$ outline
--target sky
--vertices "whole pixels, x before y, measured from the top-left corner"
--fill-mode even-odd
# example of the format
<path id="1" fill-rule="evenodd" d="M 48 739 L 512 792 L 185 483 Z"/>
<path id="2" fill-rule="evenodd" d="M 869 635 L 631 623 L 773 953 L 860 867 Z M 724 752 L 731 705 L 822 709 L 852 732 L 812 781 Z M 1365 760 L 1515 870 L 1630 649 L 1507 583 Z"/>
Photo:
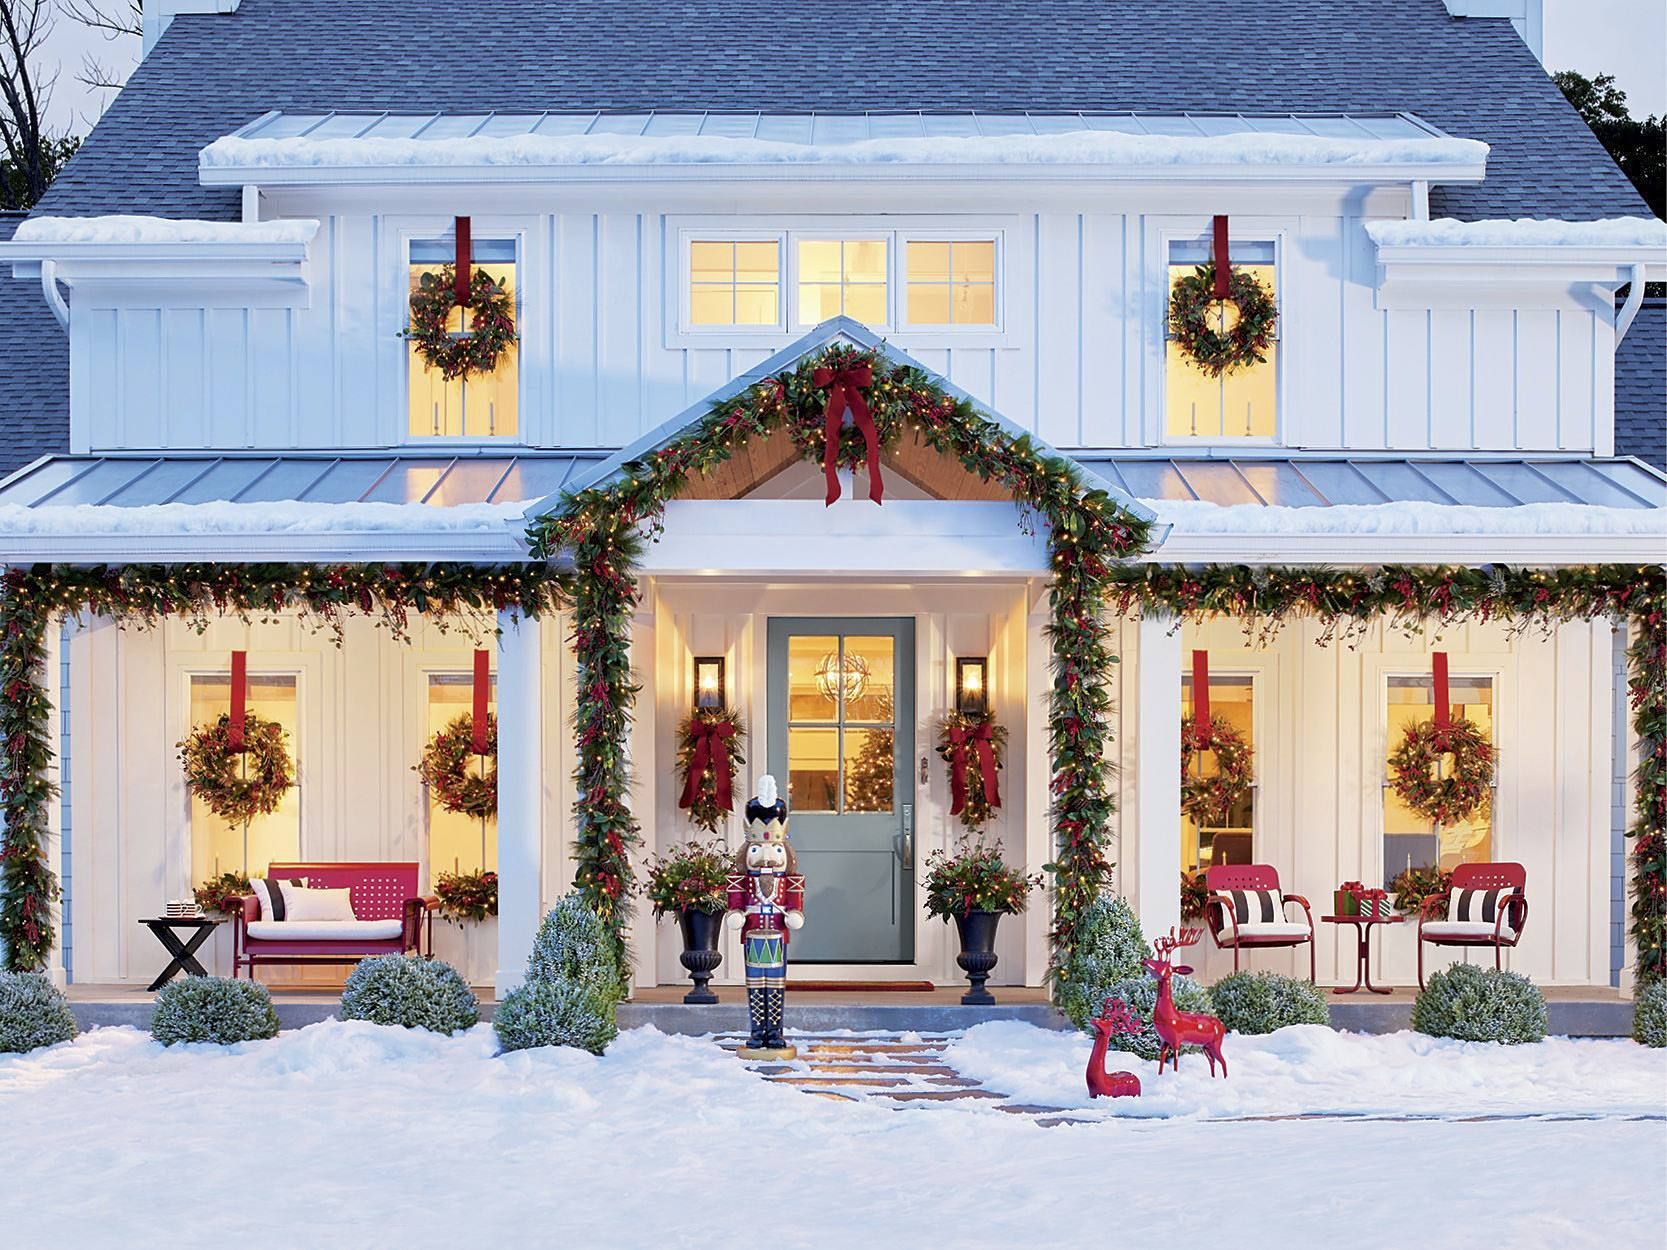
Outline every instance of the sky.
<path id="1" fill-rule="evenodd" d="M 1570 68 L 1592 76 L 1599 72 L 1613 72 L 1634 116 L 1667 114 L 1667 0 L 1544 0 L 1546 63 L 1551 70 Z M 61 15 L 47 49 L 47 58 L 59 68 L 49 114 L 54 131 L 85 134 L 107 103 L 112 93 L 89 90 L 75 79 L 84 55 L 90 53 L 105 62 L 129 68 L 138 60 L 137 38 L 112 42 Z"/>

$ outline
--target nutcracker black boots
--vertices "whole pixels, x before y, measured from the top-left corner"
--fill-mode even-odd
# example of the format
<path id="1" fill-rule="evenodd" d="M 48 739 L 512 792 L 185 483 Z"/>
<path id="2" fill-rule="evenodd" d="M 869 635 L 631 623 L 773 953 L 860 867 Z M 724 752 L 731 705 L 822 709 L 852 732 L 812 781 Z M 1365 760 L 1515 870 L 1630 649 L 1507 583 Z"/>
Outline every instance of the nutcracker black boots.
<path id="1" fill-rule="evenodd" d="M 748 1048 L 755 1050 L 762 1049 L 772 1044 L 767 1023 L 767 1006 L 769 995 L 780 992 L 749 986 L 747 992 L 750 1029 Z M 777 1019 L 781 1018 L 779 1006 L 777 1012 Z"/>
<path id="2" fill-rule="evenodd" d="M 766 1046 L 777 1048 L 785 1048 L 787 1044 L 783 1033 L 785 989 L 781 988 L 768 988 L 761 992 L 765 997 Z"/>

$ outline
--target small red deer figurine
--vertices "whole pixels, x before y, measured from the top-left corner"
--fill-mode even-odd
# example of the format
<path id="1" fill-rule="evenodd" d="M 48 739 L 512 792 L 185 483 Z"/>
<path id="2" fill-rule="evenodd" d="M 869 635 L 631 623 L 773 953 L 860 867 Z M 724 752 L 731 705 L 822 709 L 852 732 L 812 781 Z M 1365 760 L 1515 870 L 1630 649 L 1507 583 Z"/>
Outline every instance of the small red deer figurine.
<path id="1" fill-rule="evenodd" d="M 1169 960 L 1176 949 L 1196 944 L 1202 935 L 1202 929 L 1188 928 L 1157 939 L 1155 959 L 1143 961 L 1145 968 L 1157 979 L 1158 985 L 1152 1025 L 1162 1044 L 1159 1061 L 1159 1072 L 1172 1057 L 1178 1073 L 1180 1048 L 1186 1043 L 1201 1046 L 1209 1059 L 1211 1075 L 1215 1075 L 1216 1062 L 1220 1061 L 1223 1078 L 1228 1074 L 1222 1048 L 1225 1028 L 1219 1018 L 1203 1013 L 1181 1012 L 1175 1008 L 1171 991 L 1172 973 L 1189 974 L 1194 970 L 1188 965 L 1173 966 Z"/>
<path id="2" fill-rule="evenodd" d="M 1086 1070 L 1087 1086 L 1091 1097 L 1108 1097 L 1139 1096 L 1142 1091 L 1138 1077 L 1128 1071 L 1108 1072 L 1105 1063 L 1110 1040 L 1113 1035 L 1142 1031 L 1141 1021 L 1123 1000 L 1106 997 L 1101 1013 L 1090 1021 L 1096 1036 Z"/>

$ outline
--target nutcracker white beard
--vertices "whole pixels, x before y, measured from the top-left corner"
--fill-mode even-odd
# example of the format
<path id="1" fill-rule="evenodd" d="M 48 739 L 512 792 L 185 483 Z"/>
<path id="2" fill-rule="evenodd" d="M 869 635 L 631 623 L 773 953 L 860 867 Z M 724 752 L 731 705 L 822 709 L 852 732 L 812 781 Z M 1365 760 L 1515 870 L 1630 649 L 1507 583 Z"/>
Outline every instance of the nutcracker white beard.
<path id="1" fill-rule="evenodd" d="M 787 846 L 783 843 L 755 842 L 749 844 L 745 850 L 745 865 L 749 872 L 779 874 L 787 871 L 789 866 L 789 854 Z"/>

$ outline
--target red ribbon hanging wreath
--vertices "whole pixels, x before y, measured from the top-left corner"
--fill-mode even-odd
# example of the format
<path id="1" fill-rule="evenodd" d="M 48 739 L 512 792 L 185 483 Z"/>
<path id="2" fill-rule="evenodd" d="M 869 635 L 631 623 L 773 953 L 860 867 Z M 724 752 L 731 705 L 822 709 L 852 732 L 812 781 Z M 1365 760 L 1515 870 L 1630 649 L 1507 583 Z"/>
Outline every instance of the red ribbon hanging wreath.
<path id="1" fill-rule="evenodd" d="M 726 742 L 738 732 L 735 723 L 723 720 L 697 720 L 690 727 L 694 748 L 678 807 L 686 809 L 693 807 L 699 797 L 704 777 L 708 769 L 713 773 L 715 806 L 722 811 L 733 811 L 731 755 Z"/>
<path id="2" fill-rule="evenodd" d="M 879 435 L 863 393 L 872 385 L 873 373 L 869 364 L 838 367 L 818 367 L 813 374 L 814 385 L 830 390 L 824 416 L 824 446 L 823 465 L 826 484 L 825 504 L 829 506 L 839 498 L 841 492 L 837 474 L 839 445 L 844 414 L 849 409 L 855 426 L 864 436 L 866 448 L 866 464 L 869 481 L 869 498 L 877 504 L 882 503 L 883 490 L 881 476 Z"/>
<path id="3" fill-rule="evenodd" d="M 959 815 L 965 810 L 968 795 L 966 780 L 968 747 L 972 748 L 977 755 L 982 792 L 990 808 L 1000 807 L 999 787 L 993 740 L 994 722 L 986 721 L 971 728 L 956 724 L 949 727 L 948 734 L 953 753 L 951 767 L 952 815 Z"/>

